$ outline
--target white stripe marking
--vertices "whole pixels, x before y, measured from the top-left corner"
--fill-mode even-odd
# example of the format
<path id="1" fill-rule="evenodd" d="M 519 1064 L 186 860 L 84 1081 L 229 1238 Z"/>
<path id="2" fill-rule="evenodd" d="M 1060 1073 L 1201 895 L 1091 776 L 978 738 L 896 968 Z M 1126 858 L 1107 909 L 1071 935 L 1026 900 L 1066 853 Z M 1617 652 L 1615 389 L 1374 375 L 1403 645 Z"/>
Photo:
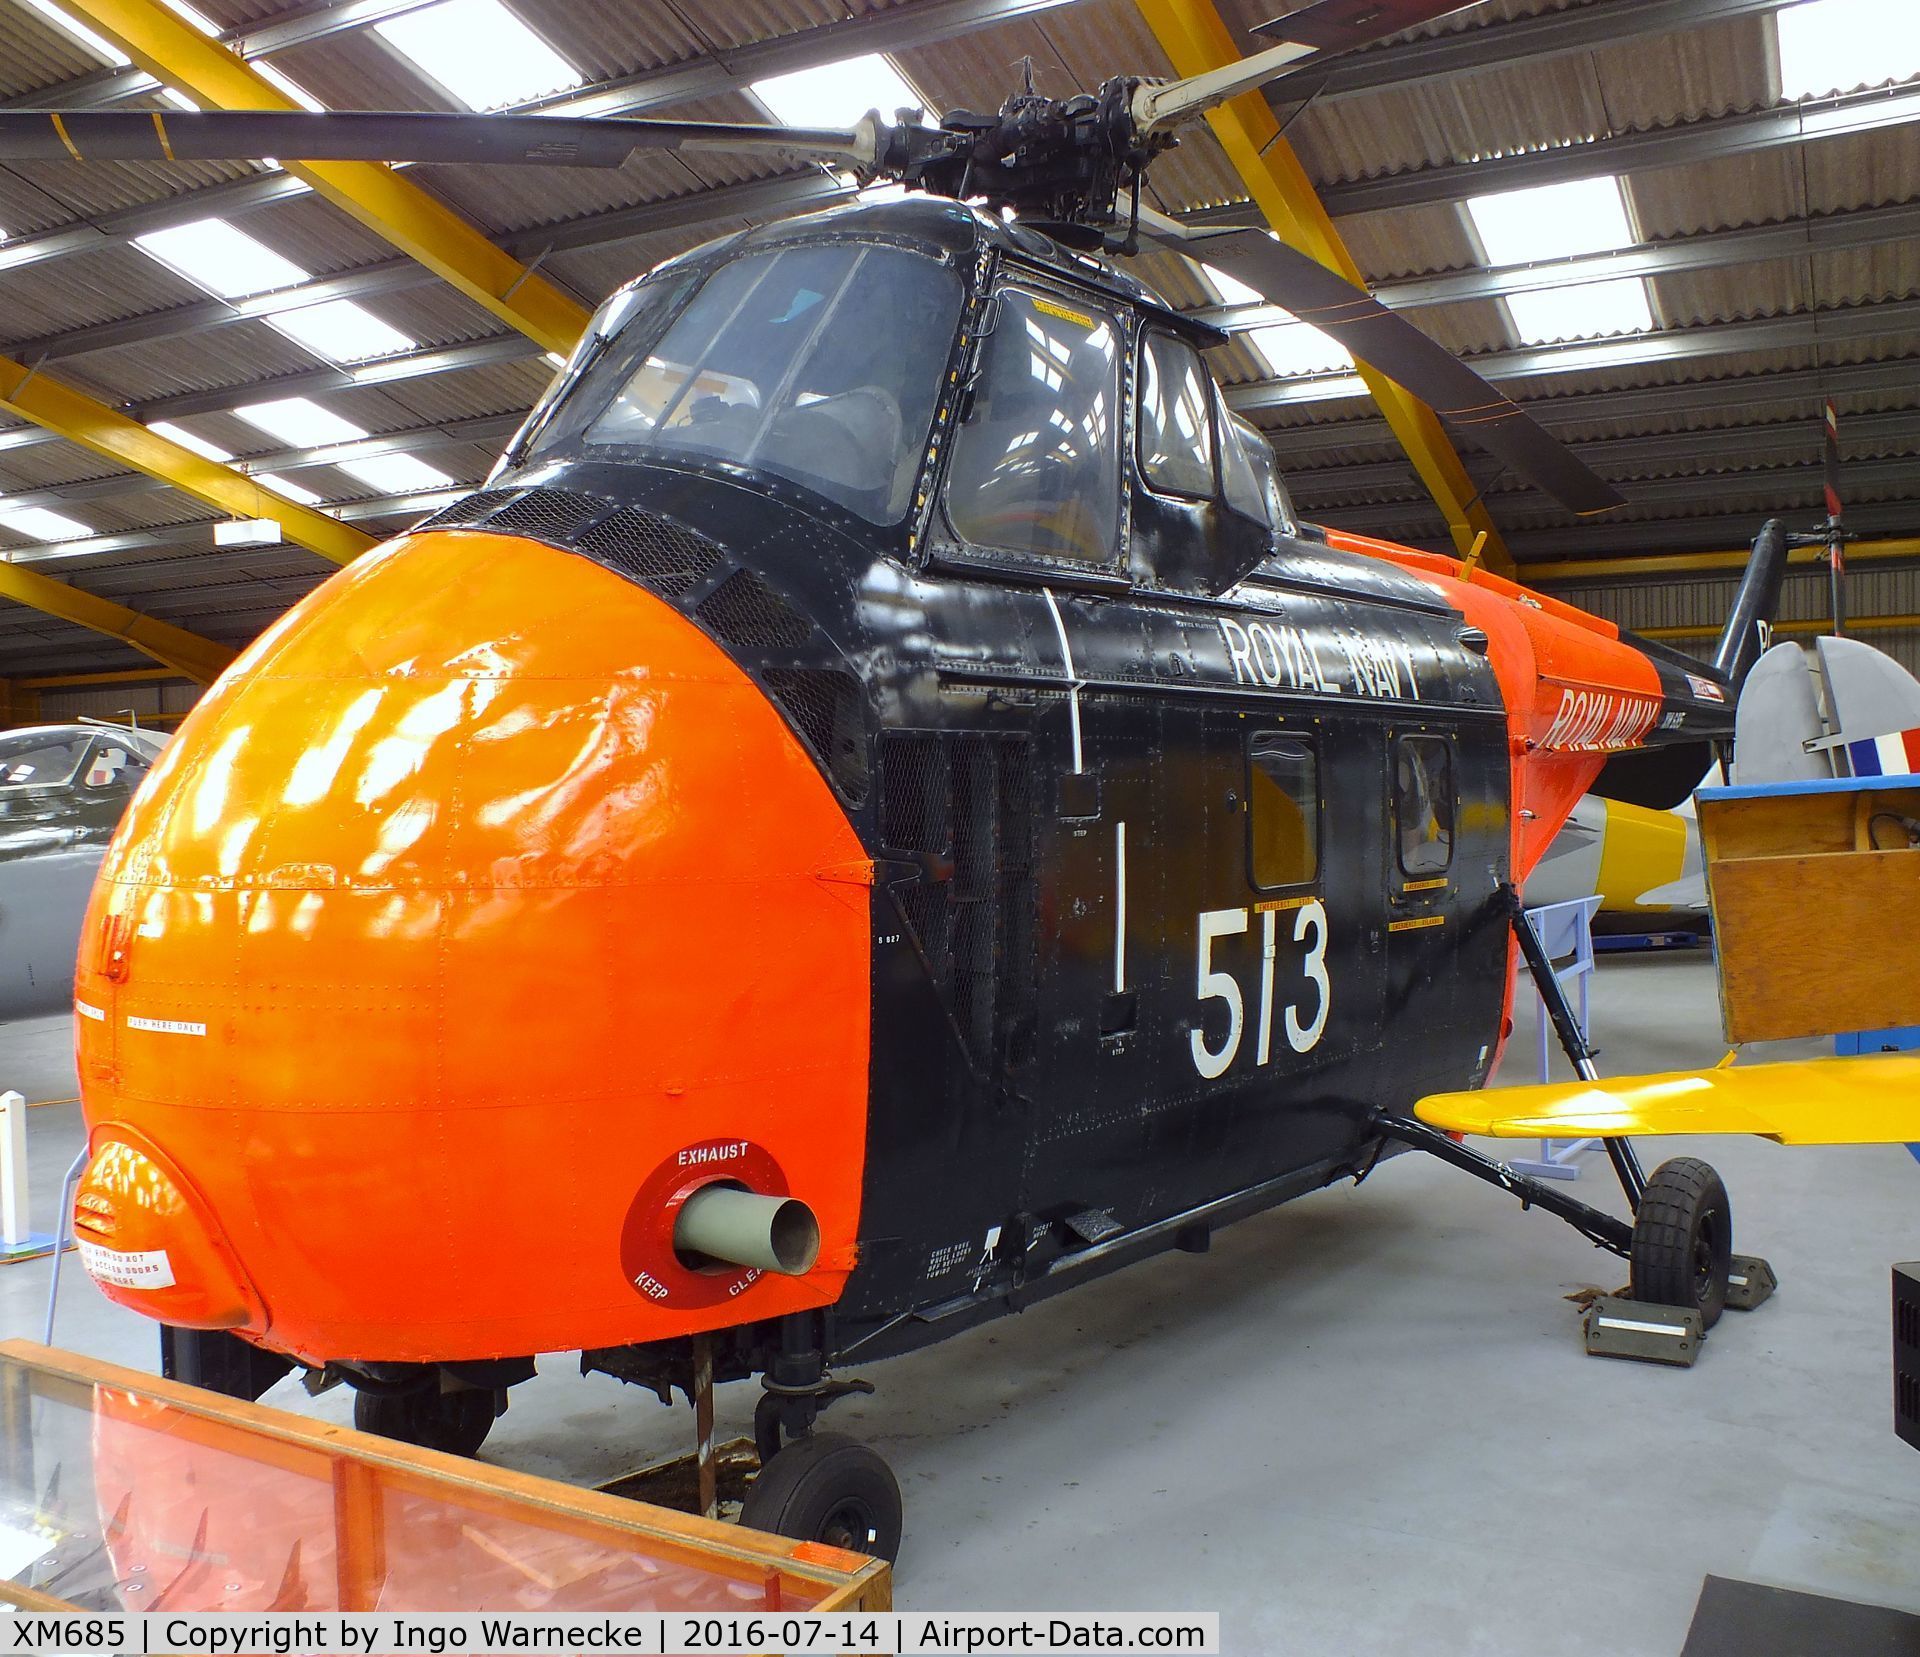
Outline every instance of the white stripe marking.
<path id="1" fill-rule="evenodd" d="M 129 1015 L 125 1021 L 128 1028 L 144 1031 L 204 1037 L 208 1030 L 203 1022 L 155 1019 Z"/>
<path id="2" fill-rule="evenodd" d="M 1063 655 L 1065 673 L 1069 682 L 1070 713 L 1073 755 L 1073 773 L 1080 774 L 1083 770 L 1079 692 L 1081 688 L 1076 676 L 1070 645 L 1060 609 L 1051 588 L 1043 588 Z"/>
<path id="3" fill-rule="evenodd" d="M 1124 992 L 1126 987 L 1125 954 L 1127 911 L 1127 866 L 1126 823 L 1119 820 L 1116 824 L 1116 898 L 1114 988 L 1116 993 Z"/>
<path id="4" fill-rule="evenodd" d="M 1662 1335 L 1683 1339 L 1691 1333 L 1690 1329 L 1684 1326 L 1678 1327 L 1643 1321 L 1623 1319 L 1601 1316 L 1596 1321 L 1600 1327 L 1642 1333 Z"/>

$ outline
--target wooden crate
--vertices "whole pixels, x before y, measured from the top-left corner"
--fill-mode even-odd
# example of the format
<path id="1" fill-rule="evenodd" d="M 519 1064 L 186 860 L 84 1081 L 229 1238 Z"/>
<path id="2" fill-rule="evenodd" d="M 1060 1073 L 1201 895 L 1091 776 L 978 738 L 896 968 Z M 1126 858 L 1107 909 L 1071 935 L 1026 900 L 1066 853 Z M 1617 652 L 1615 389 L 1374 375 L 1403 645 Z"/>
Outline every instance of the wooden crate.
<path id="1" fill-rule="evenodd" d="M 1920 1024 L 1920 849 L 1907 849 L 1899 819 L 1920 820 L 1920 784 L 1911 778 L 1861 779 L 1701 790 L 1697 802 L 1719 964 L 1724 1028 L 1729 1043 L 1742 1043 Z"/>
<path id="2" fill-rule="evenodd" d="M 180 1612 L 311 1610 L 759 1613 L 891 1609 L 888 1565 L 813 1542 L 794 1541 L 399 1443 L 22 1341 L 0 1341 L 0 1526 L 34 1543 L 0 1573 L 0 1602 L 25 1609 L 150 1610 L 124 1586 L 168 1583 L 165 1607 Z"/>

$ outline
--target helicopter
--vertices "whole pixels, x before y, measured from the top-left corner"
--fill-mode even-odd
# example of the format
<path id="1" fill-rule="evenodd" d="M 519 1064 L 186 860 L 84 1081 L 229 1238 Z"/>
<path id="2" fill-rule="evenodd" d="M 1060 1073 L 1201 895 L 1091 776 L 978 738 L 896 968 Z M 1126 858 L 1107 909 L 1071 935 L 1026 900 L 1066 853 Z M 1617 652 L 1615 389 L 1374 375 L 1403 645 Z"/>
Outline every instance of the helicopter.
<path id="1" fill-rule="evenodd" d="M 21 727 L 0 732 L 0 964 L 0 1020 L 52 1013 L 71 1006 L 73 962 L 91 888 L 108 843 L 130 798 L 163 747 L 163 738 L 131 725 L 86 722 Z"/>
<path id="2" fill-rule="evenodd" d="M 1142 241 L 1207 259 L 1391 374 L 1524 476 L 1583 512 L 1621 499 L 1519 408 L 1371 297 L 1264 232 L 1192 232 L 1142 205 L 1142 179 L 1187 120 L 1291 67 L 1459 9 L 1458 0 L 1320 0 L 1266 27 L 1279 43 L 1226 70 L 1166 83 L 1119 75 L 1091 94 L 840 130 L 656 121 L 364 113 L 0 112 L 0 159 L 244 156 L 615 166 L 637 146 L 777 146 L 901 192 L 745 230 L 670 260 L 612 295 L 481 488 L 343 569 L 267 629 L 189 714 L 114 838 L 81 939 L 75 1029 L 91 1156 L 72 1209 L 82 1259 L 107 1296 L 160 1322 L 167 1373 L 248 1398 L 294 1368 L 355 1387 L 358 1426 L 471 1454 L 544 1352 L 710 1409 L 715 1382 L 761 1377 L 746 1523 L 892 1558 L 903 1530 L 898 1482 L 875 1451 L 816 1423 L 867 1382 L 846 1369 L 927 1346 L 1164 1249 L 1204 1252 L 1214 1229 L 1418 1147 L 1443 1157 L 1633 1259 L 1636 1287 L 1719 1310 L 1726 1211 L 1609 1141 L 1635 1224 L 1497 1164 L 1412 1118 L 1422 1095 L 1484 1084 L 1510 1031 L 1519 886 L 1603 766 L 1622 753 L 1729 738 L 1736 692 L 1778 595 L 1784 554 L 1755 555 L 1713 664 L 1699 663 L 1460 560 L 1302 523 L 1265 438 L 1228 410 L 1203 355 L 1225 338 L 1121 268 Z"/>

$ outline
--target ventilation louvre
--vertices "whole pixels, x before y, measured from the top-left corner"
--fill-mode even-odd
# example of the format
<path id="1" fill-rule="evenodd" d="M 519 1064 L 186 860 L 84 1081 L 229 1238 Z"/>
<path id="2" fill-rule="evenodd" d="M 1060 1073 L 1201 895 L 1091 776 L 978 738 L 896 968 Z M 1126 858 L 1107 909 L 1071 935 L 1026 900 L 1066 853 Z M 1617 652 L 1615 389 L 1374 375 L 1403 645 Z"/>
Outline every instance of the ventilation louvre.
<path id="1" fill-rule="evenodd" d="M 753 572 L 739 569 L 696 606 L 695 615 L 725 642 L 740 647 L 796 647 L 806 642 L 811 632 L 809 623 Z"/>
<path id="2" fill-rule="evenodd" d="M 473 525 L 483 520 L 503 503 L 511 499 L 517 491 L 508 489 L 478 491 L 452 503 L 438 513 L 428 518 L 418 527 L 424 529 Z"/>
<path id="3" fill-rule="evenodd" d="M 1031 746 L 1027 739 L 970 733 L 949 737 L 930 734 L 892 734 L 883 739 L 880 762 L 882 838 L 887 847 L 950 861 L 946 875 L 897 888 L 899 899 L 970 1053 L 990 1075 L 1017 1070 L 1032 1057 L 1036 1026 Z"/>
<path id="4" fill-rule="evenodd" d="M 714 571 L 721 554 L 714 544 L 663 519 L 623 506 L 587 530 L 579 539 L 577 551 L 666 596 L 679 598 Z"/>
<path id="5" fill-rule="evenodd" d="M 489 530 L 522 535 L 562 546 L 571 544 L 585 527 L 606 515 L 610 506 L 604 501 L 566 491 L 540 488 L 526 491 L 491 514 L 486 521 Z"/>
<path id="6" fill-rule="evenodd" d="M 1920 1262 L 1912 1262 L 1892 1267 L 1893 1308 L 1893 1348 L 1895 1428 L 1902 1440 L 1920 1450 Z"/>
<path id="7" fill-rule="evenodd" d="M 819 757 L 838 793 L 855 804 L 865 799 L 868 787 L 863 689 L 856 677 L 842 670 L 802 669 L 767 669 L 762 677 L 790 720 Z"/>

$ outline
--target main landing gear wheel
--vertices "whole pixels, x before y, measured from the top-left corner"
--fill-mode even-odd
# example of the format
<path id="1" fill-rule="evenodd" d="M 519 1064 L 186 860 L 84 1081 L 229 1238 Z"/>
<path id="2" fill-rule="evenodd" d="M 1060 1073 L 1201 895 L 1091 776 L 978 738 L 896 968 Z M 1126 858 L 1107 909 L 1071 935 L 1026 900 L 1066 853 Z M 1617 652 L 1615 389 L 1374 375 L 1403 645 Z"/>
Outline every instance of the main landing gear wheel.
<path id="1" fill-rule="evenodd" d="M 357 1391 L 354 1404 L 354 1424 L 357 1429 L 448 1454 L 473 1457 L 484 1442 L 500 1409 L 493 1390 L 468 1388 L 445 1392 L 432 1385 L 399 1392 Z"/>
<path id="2" fill-rule="evenodd" d="M 872 1449 L 840 1433 L 814 1433 L 779 1450 L 765 1465 L 747 1492 L 739 1520 L 745 1525 L 794 1539 L 815 1541 L 892 1561 L 897 1557 L 902 1535 L 902 1504 L 897 1480 L 883 1459 Z"/>
<path id="3" fill-rule="evenodd" d="M 1634 1223 L 1630 1256 L 1632 1295 L 1638 1302 L 1698 1309 L 1705 1329 L 1715 1325 L 1726 1305 L 1732 1254 L 1731 1208 L 1722 1179 L 1710 1164 L 1693 1157 L 1678 1157 L 1660 1165 L 1647 1182 Z"/>

